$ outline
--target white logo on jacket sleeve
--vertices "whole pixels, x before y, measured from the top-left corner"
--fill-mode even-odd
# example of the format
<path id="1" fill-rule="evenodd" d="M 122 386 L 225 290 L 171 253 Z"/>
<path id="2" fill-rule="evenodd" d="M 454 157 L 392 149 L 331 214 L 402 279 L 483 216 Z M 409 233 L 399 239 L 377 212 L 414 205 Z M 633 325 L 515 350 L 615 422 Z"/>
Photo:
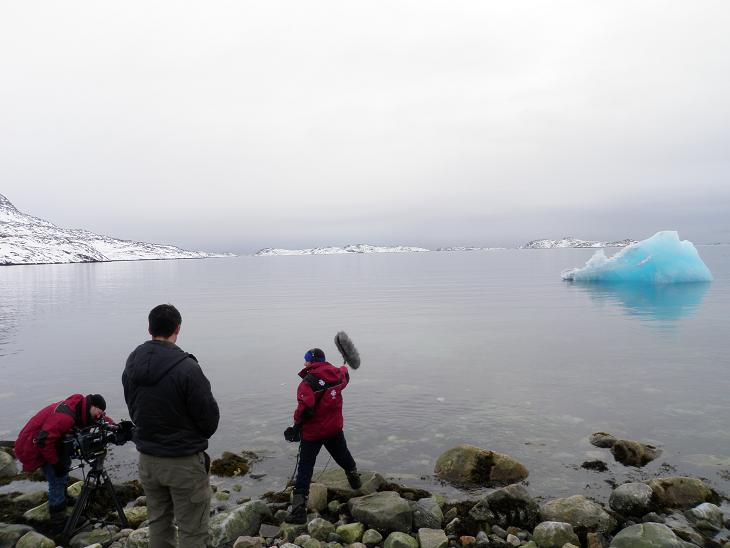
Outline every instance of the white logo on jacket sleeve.
<path id="1" fill-rule="evenodd" d="M 326 384 L 324 380 L 320 379 L 318 382 L 320 386 L 324 386 Z"/>
<path id="2" fill-rule="evenodd" d="M 330 393 L 332 399 L 336 399 L 337 395 L 337 391 L 334 389 L 332 389 Z"/>

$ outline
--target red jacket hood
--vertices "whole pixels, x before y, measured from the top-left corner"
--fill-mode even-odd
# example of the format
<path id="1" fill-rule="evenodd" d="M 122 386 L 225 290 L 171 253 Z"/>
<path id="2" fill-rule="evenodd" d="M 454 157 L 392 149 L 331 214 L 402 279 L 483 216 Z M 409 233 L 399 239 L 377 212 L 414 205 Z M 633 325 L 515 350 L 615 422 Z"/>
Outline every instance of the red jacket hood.
<path id="1" fill-rule="evenodd" d="M 327 362 L 316 362 L 304 367 L 299 373 L 299 377 L 304 378 L 307 374 L 312 374 L 328 383 L 333 383 L 341 380 L 341 369 Z"/>

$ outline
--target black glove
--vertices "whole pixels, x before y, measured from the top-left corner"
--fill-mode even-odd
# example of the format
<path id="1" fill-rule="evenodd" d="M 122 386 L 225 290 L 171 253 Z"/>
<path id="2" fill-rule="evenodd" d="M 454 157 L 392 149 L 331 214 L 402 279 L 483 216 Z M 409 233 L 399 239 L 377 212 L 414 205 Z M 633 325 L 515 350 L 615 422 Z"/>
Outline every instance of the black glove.
<path id="1" fill-rule="evenodd" d="M 127 442 L 132 440 L 134 430 L 135 426 L 131 421 L 126 420 L 122 420 L 116 425 L 118 429 L 115 434 L 114 444 L 118 445 L 122 445 Z"/>
<path id="2" fill-rule="evenodd" d="M 58 478 L 65 476 L 69 470 L 67 463 L 60 459 L 56 464 L 53 465 L 54 474 Z"/>
<path id="3" fill-rule="evenodd" d="M 299 442 L 301 439 L 301 432 L 300 425 L 295 424 L 285 429 L 284 436 L 287 442 Z"/>

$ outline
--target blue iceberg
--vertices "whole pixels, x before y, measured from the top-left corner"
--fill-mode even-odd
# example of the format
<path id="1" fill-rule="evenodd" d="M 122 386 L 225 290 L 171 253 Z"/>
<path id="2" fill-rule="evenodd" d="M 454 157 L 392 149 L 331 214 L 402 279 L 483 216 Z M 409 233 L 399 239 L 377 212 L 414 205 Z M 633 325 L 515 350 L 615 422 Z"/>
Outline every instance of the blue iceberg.
<path id="1" fill-rule="evenodd" d="M 610 258 L 606 257 L 603 249 L 598 250 L 583 267 L 564 271 L 561 276 L 565 280 L 580 282 L 668 284 L 712 281 L 712 274 L 700 257 L 694 245 L 688 241 L 680 241 L 677 231 L 660 231 L 650 238 L 628 246 Z"/>

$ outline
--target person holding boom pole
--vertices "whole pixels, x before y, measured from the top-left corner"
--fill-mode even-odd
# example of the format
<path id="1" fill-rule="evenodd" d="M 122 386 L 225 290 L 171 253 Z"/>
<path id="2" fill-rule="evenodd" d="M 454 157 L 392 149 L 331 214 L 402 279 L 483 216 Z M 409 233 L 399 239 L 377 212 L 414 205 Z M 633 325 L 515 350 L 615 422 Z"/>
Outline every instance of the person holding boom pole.
<path id="1" fill-rule="evenodd" d="M 313 347 L 304 354 L 304 368 L 298 373 L 302 379 L 297 390 L 297 406 L 294 412 L 294 426 L 287 428 L 285 438 L 289 441 L 300 441 L 300 453 L 292 503 L 292 509 L 287 522 L 297 524 L 305 524 L 307 519 L 306 508 L 310 485 L 317 456 L 323 445 L 338 465 L 344 469 L 349 484 L 352 489 L 360 489 L 361 483 L 356 464 L 348 448 L 343 429 L 344 422 L 342 412 L 343 401 L 342 392 L 349 382 L 349 373 L 347 365 L 336 367 L 327 362 L 323 350 Z M 354 370 L 360 366 L 359 354 L 347 335 L 340 331 L 335 338 L 335 342 L 344 359 Z"/>

